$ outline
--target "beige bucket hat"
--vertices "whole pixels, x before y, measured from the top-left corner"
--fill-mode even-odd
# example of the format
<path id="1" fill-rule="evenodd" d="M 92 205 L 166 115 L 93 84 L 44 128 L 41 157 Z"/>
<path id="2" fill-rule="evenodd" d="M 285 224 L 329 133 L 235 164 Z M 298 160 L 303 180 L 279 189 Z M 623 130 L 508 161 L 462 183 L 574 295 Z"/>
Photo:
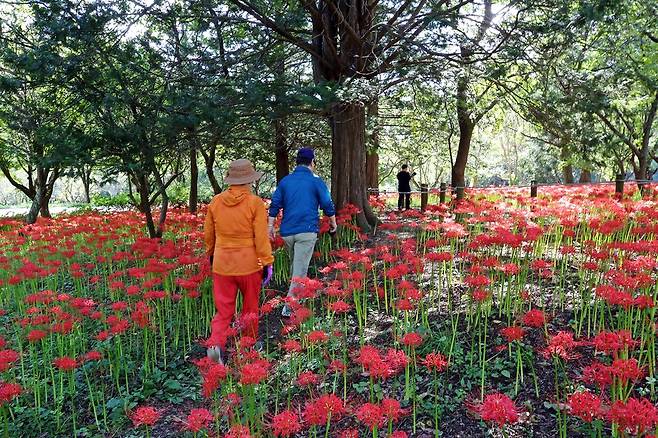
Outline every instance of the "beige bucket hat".
<path id="1" fill-rule="evenodd" d="M 238 159 L 230 163 L 228 168 L 227 175 L 224 180 L 225 183 L 231 185 L 242 185 L 251 183 L 258 180 L 263 176 L 263 172 L 256 171 L 252 163 L 246 159 Z"/>

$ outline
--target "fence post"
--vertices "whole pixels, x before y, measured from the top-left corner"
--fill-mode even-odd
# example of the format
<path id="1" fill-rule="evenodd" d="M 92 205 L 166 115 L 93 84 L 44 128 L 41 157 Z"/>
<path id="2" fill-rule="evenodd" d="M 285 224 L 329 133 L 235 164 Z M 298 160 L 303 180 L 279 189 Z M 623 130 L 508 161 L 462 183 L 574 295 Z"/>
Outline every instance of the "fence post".
<path id="1" fill-rule="evenodd" d="M 421 198 L 421 211 L 423 212 L 426 210 L 428 202 L 428 195 L 429 191 L 428 188 L 428 184 L 422 184 L 421 182 L 420 186 Z"/>
<path id="2" fill-rule="evenodd" d="M 538 187 L 536 179 L 531 181 L 530 190 L 530 194 L 531 198 L 536 198 L 537 196 L 537 191 Z"/>
<path id="3" fill-rule="evenodd" d="M 624 187 L 624 181 L 625 179 L 623 174 L 618 174 L 616 175 L 615 186 L 615 193 L 617 197 L 621 199 L 623 197 Z"/>
<path id="4" fill-rule="evenodd" d="M 440 204 L 444 204 L 445 202 L 447 188 L 447 184 L 445 182 L 441 182 L 443 183 L 440 183 Z"/>

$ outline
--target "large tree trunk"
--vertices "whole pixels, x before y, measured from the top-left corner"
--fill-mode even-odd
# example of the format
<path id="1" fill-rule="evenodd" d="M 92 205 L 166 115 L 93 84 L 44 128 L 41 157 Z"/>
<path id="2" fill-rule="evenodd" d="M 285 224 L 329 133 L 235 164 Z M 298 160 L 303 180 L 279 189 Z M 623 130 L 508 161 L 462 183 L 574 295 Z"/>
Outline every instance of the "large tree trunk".
<path id="1" fill-rule="evenodd" d="M 332 148 L 332 176 L 331 193 L 338 210 L 350 203 L 361 210 L 357 215 L 357 224 L 364 231 L 369 231 L 371 227 L 376 224 L 377 219 L 370 207 L 368 200 L 365 174 L 365 109 L 362 105 L 351 103 L 336 103 L 331 106 Z"/>
<path id="2" fill-rule="evenodd" d="M 290 169 L 290 165 L 288 153 L 287 136 L 287 128 L 285 120 L 277 117 L 273 122 L 273 125 L 275 137 L 275 156 L 276 178 L 278 184 L 283 178 L 289 174 Z"/>
<path id="3" fill-rule="evenodd" d="M 366 181 L 368 189 L 373 189 L 374 194 L 378 194 L 379 176 L 378 170 L 379 164 L 379 157 L 377 151 L 369 151 L 366 156 Z"/>
<path id="4" fill-rule="evenodd" d="M 33 195 L 31 207 L 26 217 L 26 222 L 29 224 L 34 224 L 37 220 L 38 215 L 41 207 L 42 191 L 41 187 L 37 185 L 34 196 Z"/>
<path id="5" fill-rule="evenodd" d="M 567 144 L 564 141 L 560 146 L 560 159 L 562 163 L 562 170 L 563 180 L 565 184 L 573 184 L 574 182 L 573 167 L 570 161 L 570 151 Z"/>
<path id="6" fill-rule="evenodd" d="M 198 171 L 197 156 L 196 141 L 193 140 L 193 146 L 190 150 L 190 182 L 189 205 L 189 212 L 196 215 L 198 203 Z"/>
<path id="7" fill-rule="evenodd" d="M 379 131 L 377 118 L 379 114 L 378 107 L 378 101 L 371 103 L 368 107 L 367 113 L 372 130 L 369 136 L 369 143 L 366 155 L 366 181 L 368 189 L 374 189 L 374 193 L 378 193 L 379 177 L 379 158 L 378 154 L 379 144 Z"/>

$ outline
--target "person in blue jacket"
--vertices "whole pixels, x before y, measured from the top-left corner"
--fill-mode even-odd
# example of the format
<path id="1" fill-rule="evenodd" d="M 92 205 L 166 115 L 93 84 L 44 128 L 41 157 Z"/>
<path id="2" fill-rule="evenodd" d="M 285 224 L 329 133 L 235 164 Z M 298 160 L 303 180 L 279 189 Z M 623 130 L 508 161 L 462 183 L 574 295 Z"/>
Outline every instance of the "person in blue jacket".
<path id="1" fill-rule="evenodd" d="M 318 176 L 314 174 L 315 164 L 315 155 L 313 150 L 309 148 L 302 148 L 298 151 L 296 161 L 297 165 L 293 172 L 282 179 L 273 194 L 269 211 L 268 230 L 271 240 L 275 238 L 274 222 L 280 211 L 284 210 L 280 228 L 280 233 L 287 247 L 291 260 L 291 274 L 293 278 L 303 278 L 307 276 L 308 267 L 313 253 L 319 230 L 319 207 L 330 219 L 330 233 L 334 233 L 337 228 L 334 205 L 329 191 L 323 180 Z M 291 280 L 288 296 L 293 297 L 297 284 Z M 289 317 L 291 313 L 289 306 L 285 305 L 282 311 L 282 316 Z"/>

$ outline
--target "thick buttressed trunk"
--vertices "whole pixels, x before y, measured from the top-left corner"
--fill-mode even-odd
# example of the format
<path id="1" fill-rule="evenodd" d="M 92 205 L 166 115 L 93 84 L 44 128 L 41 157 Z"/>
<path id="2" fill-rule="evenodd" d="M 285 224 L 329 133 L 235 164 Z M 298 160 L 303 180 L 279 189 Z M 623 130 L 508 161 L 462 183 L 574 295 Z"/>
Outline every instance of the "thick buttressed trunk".
<path id="1" fill-rule="evenodd" d="M 285 176 L 289 174 L 290 166 L 287 142 L 287 128 L 285 120 L 278 118 L 273 121 L 273 125 L 275 136 L 275 154 L 276 180 L 278 184 Z"/>
<path id="2" fill-rule="evenodd" d="M 198 173 L 197 154 L 197 150 L 194 146 L 190 150 L 190 181 L 189 204 L 189 212 L 196 215 L 198 204 Z"/>
<path id="3" fill-rule="evenodd" d="M 379 114 L 378 107 L 378 100 L 368 106 L 367 115 L 369 119 L 369 123 L 372 127 L 369 137 L 369 142 L 366 154 L 366 179 L 367 187 L 377 193 L 378 193 L 379 178 L 379 158 L 378 154 L 379 144 L 379 131 L 377 118 Z"/>
<path id="4" fill-rule="evenodd" d="M 365 118 L 365 106 L 353 103 L 336 103 L 331 106 L 332 148 L 331 190 L 333 199 L 338 210 L 348 204 L 354 205 L 361 210 L 357 215 L 357 224 L 363 231 L 367 231 L 378 222 L 369 205 L 366 184 Z"/>
<path id="5" fill-rule="evenodd" d="M 591 171 L 588 169 L 581 169 L 581 175 L 580 173 L 579 183 L 590 183 L 592 182 L 592 178 Z"/>

